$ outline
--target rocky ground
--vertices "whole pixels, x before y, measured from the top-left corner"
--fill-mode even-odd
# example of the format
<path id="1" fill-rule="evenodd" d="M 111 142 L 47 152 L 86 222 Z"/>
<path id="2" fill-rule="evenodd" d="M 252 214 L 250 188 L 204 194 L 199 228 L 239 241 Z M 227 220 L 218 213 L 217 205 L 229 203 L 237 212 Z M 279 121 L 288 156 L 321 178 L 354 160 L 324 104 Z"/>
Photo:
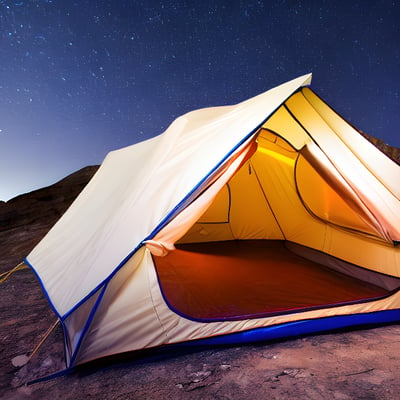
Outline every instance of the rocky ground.
<path id="1" fill-rule="evenodd" d="M 16 272 L 0 285 L 0 399 L 7 399 L 189 399 L 334 399 L 395 400 L 400 392 L 400 324 L 300 338 L 292 340 L 236 346 L 135 353 L 113 359 L 101 360 L 80 368 L 69 374 L 46 381 L 27 385 L 32 381 L 64 369 L 63 340 L 61 329 L 58 325 L 27 365 L 15 367 L 16 357 L 29 355 L 56 319 L 48 304 L 32 271 L 25 269 Z M 17 265 L 55 222 L 97 169 L 95 166 L 83 169 L 52 186 L 16 198 L 6 203 L 0 201 L 0 273 Z"/>

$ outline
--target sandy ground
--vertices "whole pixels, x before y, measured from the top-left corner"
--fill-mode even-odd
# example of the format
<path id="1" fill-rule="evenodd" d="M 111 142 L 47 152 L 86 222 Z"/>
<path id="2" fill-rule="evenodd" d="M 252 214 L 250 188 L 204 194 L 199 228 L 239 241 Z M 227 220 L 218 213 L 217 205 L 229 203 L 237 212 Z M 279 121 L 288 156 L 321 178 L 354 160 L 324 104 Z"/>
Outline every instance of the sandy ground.
<path id="1" fill-rule="evenodd" d="M 95 362 L 69 374 L 48 381 L 27 385 L 31 381 L 64 369 L 62 328 L 57 327 L 29 363 L 21 368 L 14 367 L 12 361 L 16 356 L 29 354 L 55 319 L 33 273 L 27 269 L 15 273 L 4 283 L 0 285 L 0 355 L 0 399 L 238 399 L 305 399 L 370 400 L 374 399 L 393 400 L 399 398 L 400 388 L 400 325 L 395 325 L 313 336 L 278 342 L 226 347 L 203 348 L 147 353 L 134 353 L 122 358 Z M 21 228 L 0 233 L 0 272 L 10 269 L 18 263 L 48 227 L 37 225 L 25 230 Z"/>

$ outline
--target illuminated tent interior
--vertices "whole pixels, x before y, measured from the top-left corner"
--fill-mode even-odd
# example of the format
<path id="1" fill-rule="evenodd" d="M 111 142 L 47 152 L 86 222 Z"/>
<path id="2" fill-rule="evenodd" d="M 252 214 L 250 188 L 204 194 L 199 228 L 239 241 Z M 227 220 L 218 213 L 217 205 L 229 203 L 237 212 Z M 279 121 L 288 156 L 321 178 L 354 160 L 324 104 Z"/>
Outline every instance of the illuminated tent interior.
<path id="1" fill-rule="evenodd" d="M 400 279 L 392 278 L 335 258 L 322 252 L 328 226 L 362 236 L 368 241 L 382 241 L 381 231 L 340 175 L 318 147 L 310 145 L 299 147 L 302 142 L 313 139 L 313 131 L 317 128 L 319 135 L 331 130 L 326 120 L 341 118 L 308 88 L 303 88 L 282 105 L 260 129 L 239 168 L 213 199 L 211 204 L 189 230 L 177 241 L 176 248 L 161 257 L 154 257 L 159 280 L 165 299 L 172 309 L 187 317 L 200 320 L 240 319 L 244 317 L 256 317 L 369 300 L 386 296 L 400 287 Z M 352 253 L 358 251 L 349 243 L 344 252 Z M 301 236 L 301 245 L 291 241 Z M 163 243 L 163 232 L 158 236 Z M 291 144 L 287 138 L 295 139 Z"/>
<path id="2" fill-rule="evenodd" d="M 92 179 L 67 211 L 25 259 L 36 275 L 52 308 L 60 321 L 64 332 L 66 364 L 70 367 L 102 357 L 124 352 L 174 344 L 243 342 L 300 335 L 362 324 L 400 322 L 400 167 L 382 153 L 334 111 L 309 88 L 311 77 L 309 73 L 235 105 L 195 110 L 176 119 L 164 133 L 142 142 L 109 153 Z"/>

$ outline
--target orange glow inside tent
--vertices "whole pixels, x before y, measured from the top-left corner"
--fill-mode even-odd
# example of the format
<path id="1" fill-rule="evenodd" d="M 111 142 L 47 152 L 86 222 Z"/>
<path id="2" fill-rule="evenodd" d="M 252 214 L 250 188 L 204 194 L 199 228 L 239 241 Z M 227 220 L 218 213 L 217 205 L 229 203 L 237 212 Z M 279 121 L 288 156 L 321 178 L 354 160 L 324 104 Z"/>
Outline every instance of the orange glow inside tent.
<path id="1" fill-rule="evenodd" d="M 329 128 L 314 109 L 296 116 L 296 110 L 305 110 L 310 102 L 322 102 L 310 89 L 304 88 L 288 100 L 264 125 L 254 140 L 253 146 L 236 173 L 216 195 L 211 205 L 177 242 L 176 248 L 163 257 L 154 257 L 158 277 L 165 300 L 174 311 L 194 320 L 231 320 L 257 317 L 363 302 L 384 297 L 400 286 L 399 280 L 393 279 L 389 288 L 375 283 L 376 273 L 366 271 L 360 275 L 360 268 L 348 262 L 345 272 L 331 267 L 335 263 L 322 252 L 312 259 L 306 257 L 309 251 L 301 251 L 302 255 L 293 253 L 286 244 L 295 241 L 302 246 L 324 250 L 328 226 L 344 232 L 362 236 L 365 240 L 362 246 L 344 246 L 345 259 L 358 259 L 352 253 L 362 252 L 369 241 L 383 242 L 384 238 L 371 216 L 346 182 L 317 151 L 310 153 L 309 146 L 296 148 L 285 139 L 288 127 L 299 136 L 305 136 L 305 125 L 313 126 L 322 134 Z"/>
<path id="2" fill-rule="evenodd" d="M 253 318 L 281 313 L 293 312 L 320 307 L 335 306 L 352 302 L 382 297 L 390 292 L 386 289 L 330 269 L 318 263 L 299 256 L 286 249 L 283 241 L 244 240 L 240 241 L 200 243 L 179 245 L 177 249 L 164 257 L 155 257 L 157 270 L 164 296 L 171 308 L 187 317 L 199 320 L 215 320 Z"/>

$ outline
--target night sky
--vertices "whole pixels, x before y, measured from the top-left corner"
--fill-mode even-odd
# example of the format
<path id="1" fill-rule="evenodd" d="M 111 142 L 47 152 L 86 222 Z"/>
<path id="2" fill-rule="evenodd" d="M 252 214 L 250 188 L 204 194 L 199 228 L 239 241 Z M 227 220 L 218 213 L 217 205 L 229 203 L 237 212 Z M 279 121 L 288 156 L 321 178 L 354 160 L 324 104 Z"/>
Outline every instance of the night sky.
<path id="1" fill-rule="evenodd" d="M 213 1 L 93 0 L 0 0 L 0 199 L 6 200 L 19 194 L 54 183 L 68 174 L 86 165 L 99 164 L 109 151 L 132 144 L 161 133 L 178 116 L 196 108 L 237 103 L 305 73 L 313 72 L 312 88 L 335 109 L 357 127 L 400 148 L 400 1 L 328 0 Z"/>

